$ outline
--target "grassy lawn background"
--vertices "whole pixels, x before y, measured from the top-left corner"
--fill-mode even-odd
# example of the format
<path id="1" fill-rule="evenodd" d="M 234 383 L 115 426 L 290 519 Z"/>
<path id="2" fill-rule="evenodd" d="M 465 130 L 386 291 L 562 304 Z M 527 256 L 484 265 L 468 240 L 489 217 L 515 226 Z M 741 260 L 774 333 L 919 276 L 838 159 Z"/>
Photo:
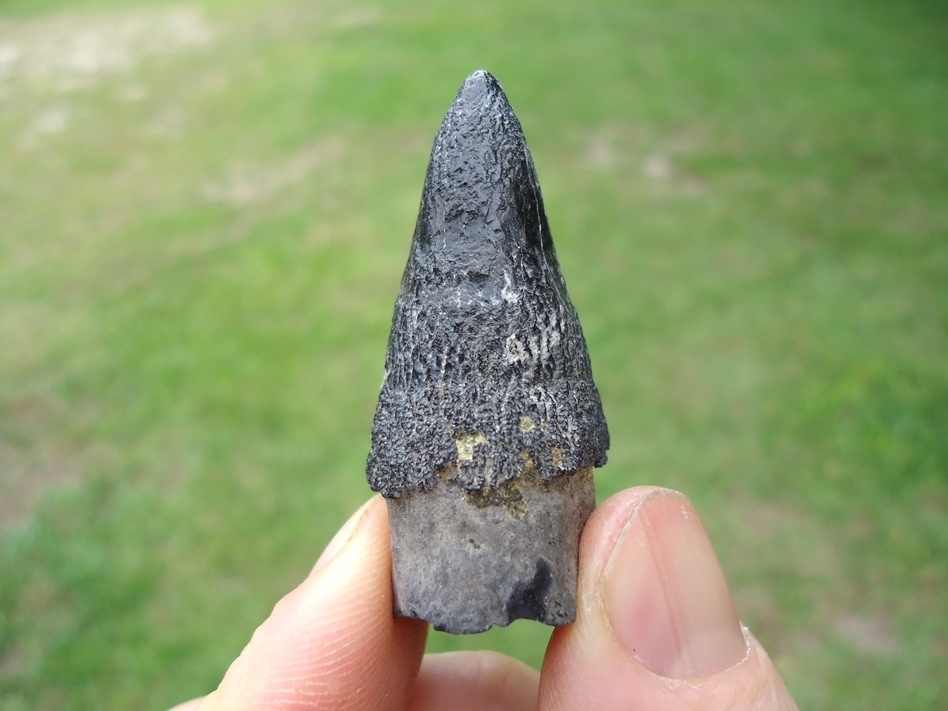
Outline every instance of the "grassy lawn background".
<path id="1" fill-rule="evenodd" d="M 482 66 L 499 76 L 522 122 L 535 158 L 561 263 L 583 323 L 613 440 L 609 465 L 597 475 L 599 498 L 634 484 L 656 483 L 681 489 L 694 500 L 719 551 L 742 617 L 769 650 L 802 708 L 935 709 L 948 703 L 948 265 L 948 16 L 943 2 L 874 0 L 567 2 L 202 2 L 189 4 L 4 0 L 0 16 L 0 709 L 161 708 L 211 689 L 275 602 L 305 575 L 334 531 L 369 494 L 363 471 L 389 325 L 434 132 L 463 77 Z M 430 650 L 494 647 L 539 666 L 549 629 L 522 622 L 475 637 L 430 636 Z"/>

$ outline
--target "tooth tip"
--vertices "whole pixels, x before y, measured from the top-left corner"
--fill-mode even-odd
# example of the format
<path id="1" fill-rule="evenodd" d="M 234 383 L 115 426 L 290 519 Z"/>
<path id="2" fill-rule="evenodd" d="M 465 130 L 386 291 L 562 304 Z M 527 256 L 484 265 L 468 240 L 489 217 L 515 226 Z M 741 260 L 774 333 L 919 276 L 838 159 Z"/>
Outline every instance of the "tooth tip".
<path id="1" fill-rule="evenodd" d="M 489 72 L 483 69 L 479 69 L 469 75 L 462 85 L 462 91 L 471 90 L 475 90 L 481 92 L 502 92 L 502 88 L 498 80 Z"/>
<path id="2" fill-rule="evenodd" d="M 467 227 L 448 230 L 452 240 L 479 241 L 493 238 L 498 219 L 512 218 L 515 211 L 526 212 L 514 221 L 527 228 L 505 230 L 509 239 L 529 244 L 538 249 L 549 248 L 538 182 L 521 125 L 498 80 L 482 68 L 465 79 L 444 118 L 434 141 L 424 187 L 416 237 L 419 242 L 427 243 L 429 236 L 444 233 L 444 228 L 459 221 Z M 503 205 L 499 213 L 494 203 Z"/>
<path id="3" fill-rule="evenodd" d="M 500 82 L 486 70 L 480 69 L 468 76 L 462 84 L 447 114 L 446 119 L 448 125 L 462 124 L 465 120 L 472 121 L 480 121 L 486 116 L 494 116 L 515 117 Z"/>

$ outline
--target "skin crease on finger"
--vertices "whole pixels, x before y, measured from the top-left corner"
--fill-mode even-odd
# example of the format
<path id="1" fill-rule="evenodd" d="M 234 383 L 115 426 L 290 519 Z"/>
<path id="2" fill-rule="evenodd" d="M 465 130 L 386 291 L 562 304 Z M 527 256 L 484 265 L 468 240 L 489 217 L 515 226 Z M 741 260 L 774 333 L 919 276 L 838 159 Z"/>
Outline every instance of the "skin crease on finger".
<path id="1" fill-rule="evenodd" d="M 747 649 L 734 657 L 726 669 L 695 678 L 681 679 L 668 678 L 652 672 L 624 648 L 610 622 L 602 592 L 601 576 L 629 520 L 644 506 L 653 506 L 664 497 L 676 497 L 687 504 L 682 494 L 653 487 L 641 487 L 620 493 L 602 504 L 588 521 L 581 543 L 580 603 L 575 624 L 557 629 L 552 636 L 543 665 L 538 707 L 544 711 L 581 711 L 585 709 L 603 711 L 636 708 L 687 709 L 706 711 L 725 709 L 791 710 L 797 708 L 765 652 L 747 630 L 741 627 Z"/>

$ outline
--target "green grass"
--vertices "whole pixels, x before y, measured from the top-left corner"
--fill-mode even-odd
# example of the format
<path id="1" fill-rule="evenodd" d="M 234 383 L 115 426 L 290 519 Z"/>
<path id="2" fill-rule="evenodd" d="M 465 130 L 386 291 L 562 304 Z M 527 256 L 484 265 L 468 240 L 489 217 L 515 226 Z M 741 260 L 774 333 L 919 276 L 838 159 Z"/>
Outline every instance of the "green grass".
<path id="1" fill-rule="evenodd" d="M 719 551 L 744 620 L 767 646 L 802 708 L 943 708 L 948 701 L 948 435 L 948 11 L 935 1 L 670 2 L 418 3 L 202 2 L 191 5 L 7 0 L 0 5 L 0 121 L 0 709 L 161 708 L 211 689 L 278 598 L 304 576 L 336 528 L 368 495 L 364 463 L 392 308 L 411 235 L 430 141 L 461 80 L 478 66 L 497 73 L 523 123 L 538 169 L 561 262 L 584 326 L 613 438 L 609 464 L 597 477 L 600 498 L 634 484 L 655 483 L 682 489 L 697 503 Z M 473 638 L 432 634 L 430 649 L 492 647 L 539 665 L 548 630 L 523 622 Z"/>

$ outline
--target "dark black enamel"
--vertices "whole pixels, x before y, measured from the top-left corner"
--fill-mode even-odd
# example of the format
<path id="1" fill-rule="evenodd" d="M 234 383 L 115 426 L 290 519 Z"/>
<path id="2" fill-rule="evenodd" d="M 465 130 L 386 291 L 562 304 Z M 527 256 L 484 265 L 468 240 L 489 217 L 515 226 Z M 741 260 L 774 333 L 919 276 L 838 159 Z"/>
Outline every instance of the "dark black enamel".
<path id="1" fill-rule="evenodd" d="M 385 365 L 385 375 L 374 420 L 367 472 L 370 486 L 390 498 L 408 490 L 424 490 L 437 475 L 470 491 L 493 488 L 524 475 L 547 480 L 605 462 L 609 437 L 582 330 L 557 261 L 535 170 L 521 127 L 498 81 L 486 71 L 475 72 L 463 83 L 436 136 L 427 171 L 416 228 L 395 308 Z"/>

